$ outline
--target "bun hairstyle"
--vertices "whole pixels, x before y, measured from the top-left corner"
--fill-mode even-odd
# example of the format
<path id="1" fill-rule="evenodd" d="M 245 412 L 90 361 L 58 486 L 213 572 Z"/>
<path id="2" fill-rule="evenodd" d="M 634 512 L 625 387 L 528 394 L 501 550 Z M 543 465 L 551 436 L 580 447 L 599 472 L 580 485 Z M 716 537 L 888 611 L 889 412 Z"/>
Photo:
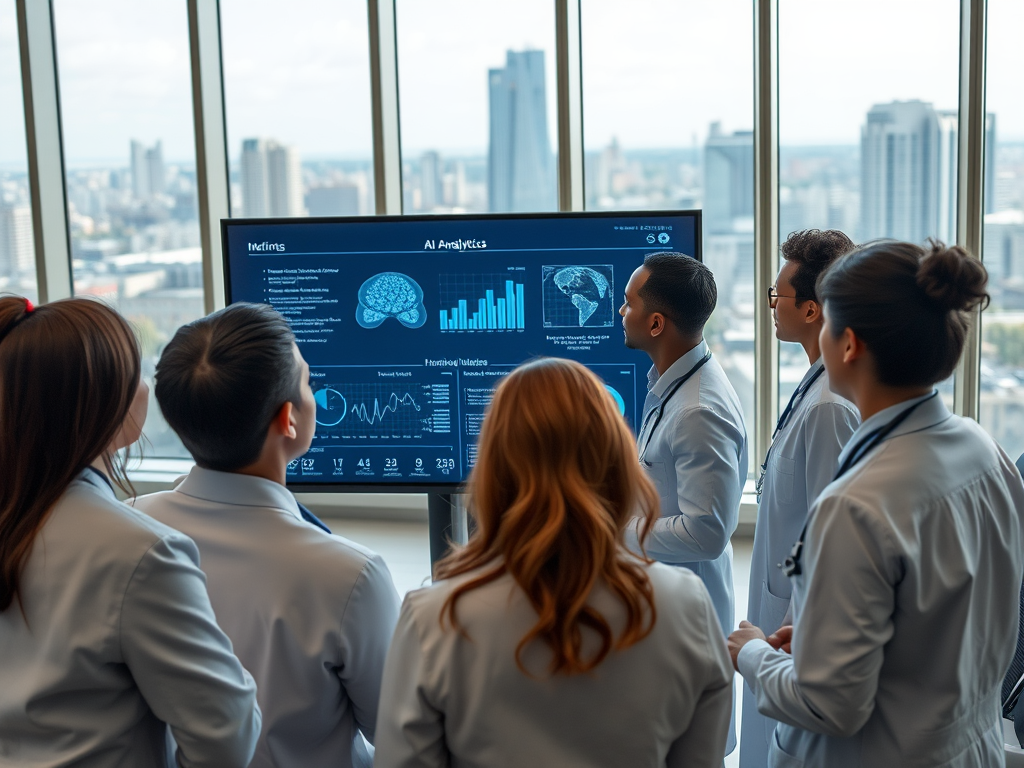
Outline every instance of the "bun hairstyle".
<path id="1" fill-rule="evenodd" d="M 911 243 L 896 241 L 874 241 L 840 258 L 818 279 L 817 292 L 823 302 L 833 333 L 837 336 L 849 327 L 865 343 L 874 358 L 880 383 L 891 386 L 927 386 L 943 380 L 952 374 L 960 357 L 970 323 L 969 311 L 988 305 L 987 273 L 981 262 L 959 246 L 948 246 L 930 239 L 926 248 Z"/>
<path id="2" fill-rule="evenodd" d="M 126 419 L 139 384 L 141 365 L 139 348 L 131 327 L 117 312 L 101 302 L 77 297 L 34 307 L 26 299 L 9 296 L 0 298 L 0 612 L 6 611 L 19 596 L 20 575 L 38 534 L 53 507 L 75 478 L 96 459 L 101 457 L 111 473 L 124 489 L 123 466 L 106 453 Z"/>
<path id="3" fill-rule="evenodd" d="M 468 544 L 439 562 L 435 572 L 439 579 L 477 572 L 453 590 L 442 609 L 441 621 L 460 631 L 456 607 L 461 597 L 509 573 L 537 613 L 537 623 L 519 640 L 515 661 L 525 673 L 523 653 L 536 639 L 547 645 L 551 653 L 549 673 L 571 675 L 592 671 L 611 651 L 625 649 L 646 637 L 656 621 L 653 590 L 642 561 L 623 548 L 623 528 L 632 517 L 640 516 L 640 541 L 645 539 L 658 514 L 658 494 L 637 461 L 635 439 L 600 379 L 576 361 L 545 357 L 517 367 L 499 385 L 482 427 L 476 464 L 469 482 L 470 505 L 478 526 Z M 611 623 L 587 601 L 597 583 L 603 583 L 625 607 L 625 621 L 613 629 Z M 583 652 L 586 635 L 598 641 Z"/>

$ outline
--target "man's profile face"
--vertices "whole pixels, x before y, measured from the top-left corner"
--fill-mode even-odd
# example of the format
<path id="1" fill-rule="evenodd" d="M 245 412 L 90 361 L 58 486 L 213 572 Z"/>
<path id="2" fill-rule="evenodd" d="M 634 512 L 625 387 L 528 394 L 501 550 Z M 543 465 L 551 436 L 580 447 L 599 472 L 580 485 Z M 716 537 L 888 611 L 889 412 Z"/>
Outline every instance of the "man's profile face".
<path id="1" fill-rule="evenodd" d="M 642 265 L 634 271 L 625 287 L 624 296 L 624 302 L 618 312 L 623 319 L 624 343 L 627 348 L 645 350 L 649 339 L 650 331 L 649 315 L 645 309 L 643 300 L 638 293 L 649 277 L 649 270 Z"/>

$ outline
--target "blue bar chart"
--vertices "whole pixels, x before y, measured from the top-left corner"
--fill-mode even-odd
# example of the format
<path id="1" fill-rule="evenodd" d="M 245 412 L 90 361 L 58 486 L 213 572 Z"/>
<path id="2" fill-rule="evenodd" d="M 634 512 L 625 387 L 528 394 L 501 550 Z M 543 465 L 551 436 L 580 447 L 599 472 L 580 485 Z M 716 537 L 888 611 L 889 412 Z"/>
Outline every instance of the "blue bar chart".
<path id="1" fill-rule="evenodd" d="M 440 330 L 445 331 L 512 331 L 525 330 L 524 271 L 518 270 L 507 273 L 491 274 L 446 274 L 440 276 L 441 308 L 439 312 Z"/>

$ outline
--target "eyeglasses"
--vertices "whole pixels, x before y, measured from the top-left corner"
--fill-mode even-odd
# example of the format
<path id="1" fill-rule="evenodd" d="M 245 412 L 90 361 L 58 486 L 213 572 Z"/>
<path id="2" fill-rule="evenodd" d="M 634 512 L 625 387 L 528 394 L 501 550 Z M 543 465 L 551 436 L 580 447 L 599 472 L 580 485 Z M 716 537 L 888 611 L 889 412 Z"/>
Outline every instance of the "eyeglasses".
<path id="1" fill-rule="evenodd" d="M 801 297 L 795 296 L 781 296 L 778 294 L 775 286 L 770 286 L 767 291 L 768 295 L 768 303 L 770 308 L 775 309 L 780 298 L 790 298 L 798 300 L 802 300 Z"/>

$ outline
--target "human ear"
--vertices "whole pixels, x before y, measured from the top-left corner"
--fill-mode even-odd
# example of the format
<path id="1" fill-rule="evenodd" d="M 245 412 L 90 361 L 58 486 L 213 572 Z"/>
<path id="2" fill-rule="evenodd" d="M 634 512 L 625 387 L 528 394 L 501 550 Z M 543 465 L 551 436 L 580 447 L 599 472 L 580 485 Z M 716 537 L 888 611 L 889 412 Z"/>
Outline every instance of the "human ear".
<path id="1" fill-rule="evenodd" d="M 805 300 L 804 310 L 805 316 L 803 321 L 807 324 L 812 324 L 823 321 L 823 316 L 822 307 L 815 300 Z"/>
<path id="2" fill-rule="evenodd" d="M 867 348 L 862 340 L 858 338 L 851 328 L 846 328 L 843 333 L 843 362 L 849 364 L 854 362 L 865 355 Z"/>
<path id="3" fill-rule="evenodd" d="M 657 312 L 652 314 L 651 319 L 651 327 L 650 332 L 652 337 L 658 336 L 665 330 L 666 324 L 664 316 Z"/>
<path id="4" fill-rule="evenodd" d="M 281 435 L 290 439 L 294 439 L 297 437 L 296 420 L 293 403 L 286 401 L 281 407 L 272 422 L 277 432 Z"/>

